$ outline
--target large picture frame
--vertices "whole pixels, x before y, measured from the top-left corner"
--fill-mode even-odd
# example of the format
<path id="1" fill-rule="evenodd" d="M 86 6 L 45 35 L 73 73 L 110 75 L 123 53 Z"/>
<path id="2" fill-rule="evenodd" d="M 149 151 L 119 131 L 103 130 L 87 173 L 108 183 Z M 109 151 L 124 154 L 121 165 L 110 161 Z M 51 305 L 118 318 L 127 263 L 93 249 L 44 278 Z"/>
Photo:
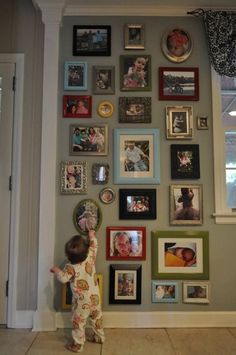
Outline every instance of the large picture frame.
<path id="1" fill-rule="evenodd" d="M 186 281 L 184 282 L 183 283 L 183 301 L 184 303 L 207 304 L 210 302 L 210 286 L 209 282 L 205 281 Z"/>
<path id="2" fill-rule="evenodd" d="M 199 100 L 199 68 L 175 67 L 159 67 L 159 100 L 176 100 L 195 101 Z"/>
<path id="3" fill-rule="evenodd" d="M 170 149 L 171 147 L 171 179 L 200 179 L 200 172 L 199 149 L 199 144 L 171 144 Z"/>
<path id="4" fill-rule="evenodd" d="M 178 303 L 178 283 L 173 281 L 152 281 L 152 303 Z"/>
<path id="5" fill-rule="evenodd" d="M 66 61 L 64 65 L 64 90 L 83 91 L 87 90 L 87 66 L 88 68 L 87 62 L 70 61 Z"/>
<path id="6" fill-rule="evenodd" d="M 151 56 L 145 54 L 141 55 L 120 55 L 120 91 L 151 91 L 152 86 L 151 83 Z"/>
<path id="7" fill-rule="evenodd" d="M 172 62 L 179 63 L 186 61 L 190 55 L 191 54 L 193 45 L 192 40 L 188 32 L 185 30 L 181 28 L 172 28 L 174 29 L 170 29 L 165 32 L 162 38 L 162 51 L 166 58 Z"/>
<path id="8" fill-rule="evenodd" d="M 100 66 L 93 66 L 92 69 L 92 90 L 93 94 L 108 95 L 115 94 L 115 67 L 113 66 L 107 66 L 104 65 Z"/>
<path id="9" fill-rule="evenodd" d="M 111 56 L 111 26 L 83 25 L 73 25 L 73 56 Z"/>
<path id="10" fill-rule="evenodd" d="M 122 123 L 151 123 L 152 105 L 152 98 L 150 97 L 120 97 L 119 100 L 119 122 Z"/>
<path id="11" fill-rule="evenodd" d="M 97 202 L 91 199 L 84 199 L 79 202 L 74 209 L 73 218 L 74 225 L 78 232 L 86 236 L 89 230 L 93 230 L 97 231 L 99 228 L 102 222 L 102 212 L 100 207 L 97 203 Z"/>
<path id="12" fill-rule="evenodd" d="M 166 138 L 169 139 L 192 139 L 193 137 L 193 110 L 192 106 L 166 106 Z"/>
<path id="13" fill-rule="evenodd" d="M 63 98 L 63 117 L 68 118 L 91 118 L 92 112 L 92 96 L 88 95 L 64 95 Z"/>
<path id="14" fill-rule="evenodd" d="M 62 161 L 61 164 L 61 194 L 86 194 L 87 192 L 87 176 L 88 178 L 87 169 L 87 162 L 83 161 Z"/>
<path id="15" fill-rule="evenodd" d="M 119 189 L 119 219 L 156 219 L 156 189 Z"/>
<path id="16" fill-rule="evenodd" d="M 127 49 L 135 49 L 139 50 L 140 49 L 144 49 L 144 44 L 145 46 L 144 39 L 144 25 L 142 24 L 125 24 L 124 29 L 124 48 Z"/>
<path id="17" fill-rule="evenodd" d="M 159 129 L 141 129 L 143 128 L 132 129 L 114 128 L 114 135 L 114 184 L 160 184 L 160 136 Z M 140 157 L 139 161 L 133 158 L 133 153 L 137 154 Z"/>
<path id="18" fill-rule="evenodd" d="M 110 274 L 109 297 L 109 304 L 141 304 L 141 288 L 142 282 L 141 278 L 142 274 L 142 266 L 137 264 L 130 265 L 112 264 L 110 267 Z"/>
<path id="19" fill-rule="evenodd" d="M 206 231 L 195 231 L 189 230 L 187 231 L 157 231 L 151 233 L 152 267 L 152 279 L 156 280 L 163 279 L 173 280 L 177 279 L 190 280 L 205 280 L 209 279 L 209 233 Z"/>
<path id="20" fill-rule="evenodd" d="M 107 260 L 146 260 L 146 227 L 118 227 L 106 227 L 106 256 Z"/>

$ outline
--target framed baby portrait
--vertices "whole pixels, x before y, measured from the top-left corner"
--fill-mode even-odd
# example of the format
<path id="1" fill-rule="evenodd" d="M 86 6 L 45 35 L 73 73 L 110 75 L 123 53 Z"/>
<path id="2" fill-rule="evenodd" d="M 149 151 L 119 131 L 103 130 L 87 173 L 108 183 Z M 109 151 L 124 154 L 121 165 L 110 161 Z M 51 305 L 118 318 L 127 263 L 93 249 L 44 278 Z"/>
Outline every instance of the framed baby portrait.
<path id="1" fill-rule="evenodd" d="M 99 194 L 100 201 L 106 204 L 110 204 L 110 203 L 114 202 L 116 196 L 115 191 L 111 188 L 107 187 L 103 189 L 102 189 Z"/>
<path id="2" fill-rule="evenodd" d="M 192 106 L 167 106 L 166 109 L 166 138 L 169 139 L 192 139 L 193 135 L 193 110 Z"/>
<path id="3" fill-rule="evenodd" d="M 73 90 L 78 91 L 87 90 L 87 62 L 67 61 L 66 60 L 64 67 L 64 90 Z"/>
<path id="4" fill-rule="evenodd" d="M 174 279 L 193 280 L 205 280 L 209 279 L 209 233 L 206 231 L 195 231 L 189 230 L 187 231 L 157 231 L 151 233 L 152 267 L 152 279 L 157 280 L 162 279 L 170 280 Z"/>
<path id="5" fill-rule="evenodd" d="M 64 194 L 85 194 L 87 191 L 87 162 L 83 161 L 62 161 L 61 164 L 61 193 Z"/>
<path id="6" fill-rule="evenodd" d="M 170 225 L 203 225 L 203 210 L 202 189 L 202 185 L 183 184 L 179 185 L 170 185 Z"/>
<path id="7" fill-rule="evenodd" d="M 168 59 L 172 62 L 179 63 L 186 61 L 190 55 L 192 51 L 193 44 L 190 36 L 188 32 L 180 28 L 172 28 L 174 29 L 167 30 L 164 34 L 162 38 L 162 49 L 163 53 L 167 59 Z"/>
<path id="8" fill-rule="evenodd" d="M 152 303 L 178 303 L 178 283 L 173 281 L 152 281 Z"/>
<path id="9" fill-rule="evenodd" d="M 74 210 L 73 217 L 74 224 L 79 233 L 86 235 L 87 234 L 89 230 L 93 230 L 97 231 L 99 228 L 101 224 L 102 220 L 102 212 L 99 206 L 94 200 L 90 199 L 84 199 L 77 204 Z"/>
<path id="10" fill-rule="evenodd" d="M 124 29 L 124 48 L 127 49 L 144 49 L 144 25 L 142 24 L 125 24 Z"/>
<path id="11" fill-rule="evenodd" d="M 156 189 L 119 189 L 119 219 L 156 219 Z"/>
<path id="12" fill-rule="evenodd" d="M 200 173 L 199 150 L 199 144 L 173 144 L 170 146 L 171 150 L 171 179 L 200 179 Z"/>
<path id="13" fill-rule="evenodd" d="M 141 282 L 142 266 L 136 264 L 130 265 L 120 265 L 122 264 L 115 265 L 113 263 L 110 267 L 110 274 L 109 297 L 109 304 L 141 304 Z"/>
<path id="14" fill-rule="evenodd" d="M 128 128 L 128 129 L 120 128 L 122 129 L 114 128 L 114 135 L 114 184 L 160 184 L 160 134 L 158 129 L 139 128 L 135 129 Z"/>
<path id="15" fill-rule="evenodd" d="M 120 97 L 119 100 L 119 122 L 122 123 L 151 123 L 152 103 L 152 98 L 150 97 Z"/>
<path id="16" fill-rule="evenodd" d="M 183 301 L 184 303 L 207 304 L 210 302 L 210 287 L 209 282 L 203 281 L 197 281 L 193 282 L 185 281 L 187 282 L 183 282 Z"/>
<path id="17" fill-rule="evenodd" d="M 109 164 L 105 163 L 93 163 L 92 168 L 92 183 L 95 184 L 107 184 L 109 180 L 109 176 L 110 170 Z"/>
<path id="18" fill-rule="evenodd" d="M 151 55 L 120 55 L 120 91 L 151 91 Z"/>
<path id="19" fill-rule="evenodd" d="M 70 118 L 91 118 L 92 110 L 92 96 L 88 95 L 64 95 L 63 98 L 63 117 Z"/>
<path id="20" fill-rule="evenodd" d="M 104 66 L 93 66 L 92 69 L 92 90 L 93 94 L 107 95 L 114 94 L 115 94 L 115 67 L 113 66 L 106 66 L 102 65 Z"/>
<path id="21" fill-rule="evenodd" d="M 146 260 L 146 227 L 107 227 L 106 230 L 106 254 L 107 260 Z"/>

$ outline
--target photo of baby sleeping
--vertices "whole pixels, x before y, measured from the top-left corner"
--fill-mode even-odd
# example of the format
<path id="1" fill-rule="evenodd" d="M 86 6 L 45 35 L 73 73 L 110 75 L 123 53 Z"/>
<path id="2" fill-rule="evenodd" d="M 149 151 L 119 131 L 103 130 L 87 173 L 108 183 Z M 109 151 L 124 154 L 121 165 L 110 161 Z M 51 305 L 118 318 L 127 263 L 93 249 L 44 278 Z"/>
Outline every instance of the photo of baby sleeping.
<path id="1" fill-rule="evenodd" d="M 192 242 L 190 243 L 186 242 L 182 242 L 180 243 L 166 243 L 164 244 L 165 248 L 165 266 L 168 267 L 195 267 L 197 264 L 197 247 L 196 243 Z"/>

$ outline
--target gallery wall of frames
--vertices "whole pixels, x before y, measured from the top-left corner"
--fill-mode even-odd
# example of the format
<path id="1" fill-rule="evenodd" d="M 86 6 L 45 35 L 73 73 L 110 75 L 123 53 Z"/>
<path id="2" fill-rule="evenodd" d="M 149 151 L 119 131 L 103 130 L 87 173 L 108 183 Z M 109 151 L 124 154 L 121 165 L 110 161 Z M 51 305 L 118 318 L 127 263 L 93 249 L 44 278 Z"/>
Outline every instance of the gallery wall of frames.
<path id="1" fill-rule="evenodd" d="M 96 229 L 99 247 L 96 265 L 104 310 L 137 310 L 137 304 L 140 310 L 166 310 L 167 303 L 174 310 L 202 310 L 203 304 L 211 311 L 221 301 L 212 293 L 209 242 L 215 229 L 210 216 L 213 211 L 212 170 L 212 130 L 210 76 L 210 67 L 202 24 L 192 18 L 112 17 L 114 18 L 92 17 L 82 18 L 70 17 L 63 20 L 61 39 L 58 119 L 59 123 L 58 140 L 58 151 L 57 244 L 55 248 L 56 258 L 62 263 L 66 260 L 63 251 L 65 242 L 76 233 L 87 235 L 88 229 Z M 64 287 L 61 300 L 57 300 L 57 308 L 65 310 L 70 308 L 70 290 Z M 214 241 L 211 245 L 214 251 Z"/>

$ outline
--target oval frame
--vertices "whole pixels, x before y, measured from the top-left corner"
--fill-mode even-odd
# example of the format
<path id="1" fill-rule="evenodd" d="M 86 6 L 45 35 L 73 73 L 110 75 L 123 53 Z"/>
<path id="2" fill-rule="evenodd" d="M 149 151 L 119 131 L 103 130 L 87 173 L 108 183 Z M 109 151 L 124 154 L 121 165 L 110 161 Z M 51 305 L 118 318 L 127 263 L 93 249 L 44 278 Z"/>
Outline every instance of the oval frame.
<path id="1" fill-rule="evenodd" d="M 106 187 L 100 191 L 99 196 L 99 197 L 101 201 L 102 202 L 106 204 L 110 204 L 110 203 L 114 202 L 116 195 L 115 191 L 112 188 Z M 107 192 L 111 194 L 111 198 L 109 199 L 108 200 L 105 196 L 105 192 L 106 194 Z"/>
<path id="2" fill-rule="evenodd" d="M 79 232 L 84 235 L 87 235 L 88 231 L 93 229 L 93 230 L 97 231 L 99 228 L 101 224 L 102 220 L 102 212 L 99 206 L 94 200 L 90 199 L 84 199 L 79 202 L 74 209 L 73 218 L 74 225 L 78 232 Z M 83 216 L 86 211 L 86 207 L 90 208 L 87 211 L 91 216 L 91 218 L 88 226 L 88 218 L 90 217 Z M 96 216 L 91 212 L 91 209 L 96 209 Z M 96 218 L 96 224 L 93 223 L 93 218 Z M 81 226 L 84 224 L 85 227 Z M 81 220 L 83 220 L 82 224 Z"/>
<path id="3" fill-rule="evenodd" d="M 188 32 L 181 28 L 173 28 L 165 32 L 162 38 L 162 49 L 163 53 L 166 57 L 166 58 L 172 62 L 179 63 L 183 62 L 188 59 L 192 51 L 193 45 L 192 39 L 191 38 Z M 172 38 L 174 42 L 174 43 L 179 42 L 178 47 L 177 49 L 172 49 L 171 46 L 170 41 L 171 37 L 172 37 L 176 36 L 174 37 L 180 36 L 176 39 Z M 181 45 L 183 46 L 180 46 L 181 39 L 183 41 L 188 41 L 185 43 Z"/>
<path id="4" fill-rule="evenodd" d="M 106 118 L 107 118 L 111 117 L 114 111 L 114 107 L 112 103 L 109 101 L 103 101 L 99 103 L 98 108 L 98 113 L 101 117 Z"/>

